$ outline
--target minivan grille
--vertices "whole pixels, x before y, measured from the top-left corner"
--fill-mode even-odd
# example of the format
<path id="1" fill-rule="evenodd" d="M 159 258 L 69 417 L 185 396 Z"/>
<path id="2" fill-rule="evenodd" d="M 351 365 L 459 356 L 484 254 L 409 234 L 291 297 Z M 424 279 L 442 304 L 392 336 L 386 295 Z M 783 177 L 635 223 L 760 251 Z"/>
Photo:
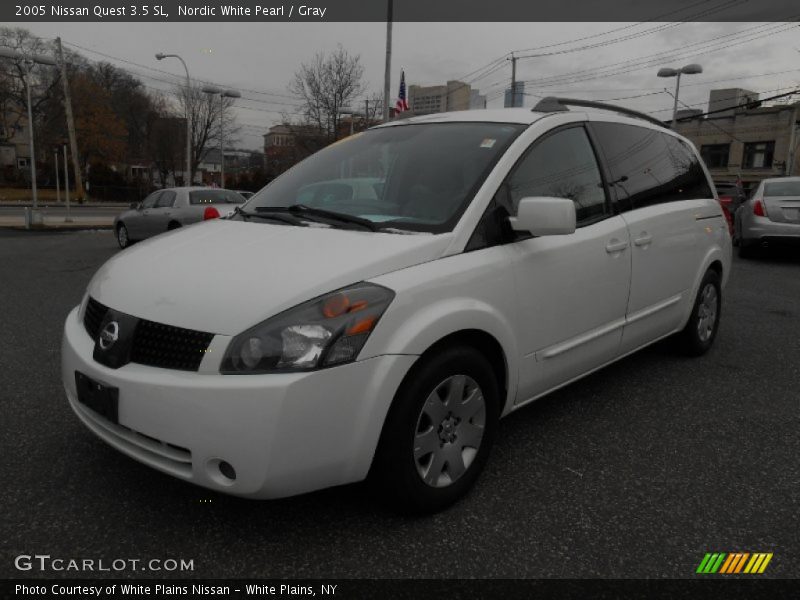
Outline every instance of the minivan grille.
<path id="1" fill-rule="evenodd" d="M 86 331 L 93 340 L 97 338 L 100 330 L 100 326 L 108 308 L 90 297 L 89 298 L 86 307 L 83 320 Z"/>
<path id="2" fill-rule="evenodd" d="M 122 364 L 129 362 L 169 369 L 197 371 L 214 334 L 205 332 L 192 330 L 137 318 L 128 358 Z M 110 309 L 89 296 L 83 319 L 84 327 L 91 338 L 96 341 L 103 321 Z"/>
<path id="3" fill-rule="evenodd" d="M 166 325 L 145 320 L 140 320 L 135 329 L 130 358 L 131 362 L 163 368 L 193 371 L 197 371 L 207 348 L 213 338 L 213 334 Z"/>

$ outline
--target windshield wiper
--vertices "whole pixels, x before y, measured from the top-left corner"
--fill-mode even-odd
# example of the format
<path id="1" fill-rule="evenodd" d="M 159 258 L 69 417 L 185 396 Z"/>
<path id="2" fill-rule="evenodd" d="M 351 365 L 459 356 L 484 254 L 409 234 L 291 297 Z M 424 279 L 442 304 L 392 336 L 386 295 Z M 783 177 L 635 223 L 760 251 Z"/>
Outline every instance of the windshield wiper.
<path id="1" fill-rule="evenodd" d="M 240 215 L 244 218 L 247 219 L 255 217 L 256 218 L 274 220 L 296 226 L 305 226 L 300 220 L 291 216 L 281 212 L 280 210 L 276 211 L 268 207 L 262 207 L 256 208 L 257 212 L 253 213 L 240 208 L 236 207 L 233 213 Z"/>
<path id="2" fill-rule="evenodd" d="M 310 207 L 303 204 L 294 204 L 285 209 L 294 214 L 308 215 L 345 223 L 358 225 L 373 231 L 378 231 L 377 225 L 371 221 L 367 219 L 347 214 Z"/>
<path id="3" fill-rule="evenodd" d="M 405 235 L 432 235 L 432 233 L 428 232 L 406 229 L 397 228 L 391 227 L 383 227 L 379 229 L 379 232 L 386 233 Z"/>

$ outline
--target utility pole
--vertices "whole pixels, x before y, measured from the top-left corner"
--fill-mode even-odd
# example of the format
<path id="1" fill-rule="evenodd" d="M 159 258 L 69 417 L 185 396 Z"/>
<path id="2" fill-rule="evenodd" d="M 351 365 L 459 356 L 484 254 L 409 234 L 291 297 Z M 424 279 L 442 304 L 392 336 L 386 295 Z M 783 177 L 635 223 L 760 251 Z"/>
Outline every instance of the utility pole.
<path id="1" fill-rule="evenodd" d="M 364 124 L 364 130 L 368 129 L 369 127 L 369 99 L 365 99 L 365 103 Z"/>
<path id="2" fill-rule="evenodd" d="M 796 153 L 800 140 L 795 141 L 797 137 L 798 113 L 798 104 L 795 104 L 791 117 L 789 145 L 789 151 L 787 159 L 787 165 L 785 170 L 786 176 L 793 176 L 796 157 Z"/>
<path id="3" fill-rule="evenodd" d="M 383 121 L 385 122 L 389 120 L 389 109 L 391 65 L 392 39 L 393 0 L 388 0 L 387 26 L 386 43 L 385 74 L 384 86 Z"/>
<path id="4" fill-rule="evenodd" d="M 516 95 L 517 97 L 516 88 L 516 62 L 518 58 L 517 58 L 512 51 L 510 59 L 512 66 L 511 89 L 511 107 L 516 107 Z"/>
<path id="5" fill-rule="evenodd" d="M 72 108 L 70 91 L 67 77 L 66 64 L 63 55 L 63 51 L 60 37 L 56 37 L 56 45 L 64 92 L 64 101 L 72 160 L 75 179 L 75 192 L 76 196 L 79 200 L 83 199 L 85 194 L 83 187 L 80 169 L 78 149 L 75 130 L 74 118 Z"/>

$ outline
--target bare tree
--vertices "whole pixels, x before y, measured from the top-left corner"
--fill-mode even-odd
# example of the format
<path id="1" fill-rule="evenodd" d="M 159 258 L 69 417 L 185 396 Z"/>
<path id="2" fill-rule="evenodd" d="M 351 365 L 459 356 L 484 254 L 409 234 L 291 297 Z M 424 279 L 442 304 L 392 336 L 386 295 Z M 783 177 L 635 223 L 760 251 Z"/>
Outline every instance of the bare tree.
<path id="1" fill-rule="evenodd" d="M 8 132 L 27 124 L 27 104 L 25 82 L 27 71 L 21 60 L 0 60 L 0 121 Z M 33 116 L 35 130 L 39 131 L 45 112 L 44 107 L 59 96 L 60 77 L 57 70 L 50 66 L 34 65 L 31 70 L 31 109 Z M 0 27 L 0 46 L 9 48 L 27 56 L 38 54 L 53 55 L 53 48 L 48 44 L 24 29 Z"/>
<path id="2" fill-rule="evenodd" d="M 186 184 L 190 184 L 199 163 L 203 157 L 207 148 L 219 142 L 223 122 L 225 139 L 229 142 L 234 139 L 238 130 L 236 126 L 235 115 L 232 109 L 234 99 L 225 97 L 220 101 L 220 96 L 204 93 L 199 85 L 188 88 L 181 86 L 174 91 L 180 106 L 179 114 L 184 115 L 189 114 L 191 119 L 191 164 L 192 174 Z"/>
<path id="3" fill-rule="evenodd" d="M 349 107 L 351 102 L 363 92 L 362 78 L 364 70 L 358 55 L 350 55 L 340 44 L 335 51 L 328 55 L 318 52 L 310 63 L 303 63 L 289 86 L 289 91 L 303 103 L 300 109 L 304 116 L 304 124 L 313 126 L 330 140 L 335 140 L 341 116 L 342 108 Z"/>

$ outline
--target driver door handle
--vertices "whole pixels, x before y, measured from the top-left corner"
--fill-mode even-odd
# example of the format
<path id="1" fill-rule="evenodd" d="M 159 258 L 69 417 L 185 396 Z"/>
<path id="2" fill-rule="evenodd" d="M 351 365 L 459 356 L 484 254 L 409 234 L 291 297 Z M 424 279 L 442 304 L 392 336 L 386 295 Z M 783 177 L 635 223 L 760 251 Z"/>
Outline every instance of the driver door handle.
<path id="1" fill-rule="evenodd" d="M 634 244 L 640 247 L 649 245 L 652 241 L 652 235 L 646 232 L 642 232 L 638 237 L 634 239 Z"/>

